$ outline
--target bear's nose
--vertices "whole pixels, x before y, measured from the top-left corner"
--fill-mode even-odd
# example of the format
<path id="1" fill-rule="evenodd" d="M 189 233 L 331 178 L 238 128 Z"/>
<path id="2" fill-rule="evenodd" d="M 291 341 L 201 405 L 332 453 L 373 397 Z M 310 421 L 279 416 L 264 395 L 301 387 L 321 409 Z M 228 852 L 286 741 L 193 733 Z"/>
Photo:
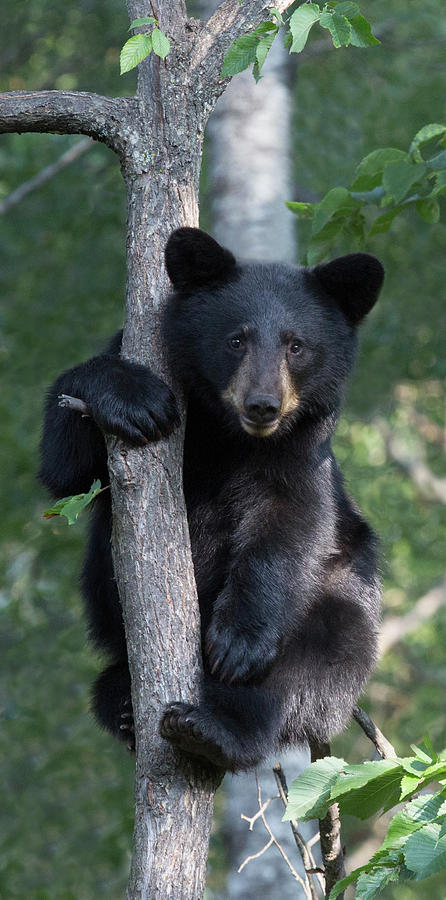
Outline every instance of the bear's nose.
<path id="1" fill-rule="evenodd" d="M 252 422 L 261 423 L 269 423 L 276 419 L 280 409 L 280 403 L 273 395 L 262 395 L 251 395 L 245 402 L 245 410 L 247 415 Z"/>

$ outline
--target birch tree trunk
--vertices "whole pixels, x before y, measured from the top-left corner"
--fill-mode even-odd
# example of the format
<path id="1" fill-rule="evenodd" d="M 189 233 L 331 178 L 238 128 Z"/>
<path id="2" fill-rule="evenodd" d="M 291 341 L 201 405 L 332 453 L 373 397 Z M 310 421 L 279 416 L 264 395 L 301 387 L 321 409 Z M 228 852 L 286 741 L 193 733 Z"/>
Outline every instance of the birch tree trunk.
<path id="1" fill-rule="evenodd" d="M 128 891 L 128 898 L 198 900 L 203 894 L 213 795 L 217 782 L 215 775 L 190 764 L 157 735 L 160 708 L 170 699 L 196 699 L 200 674 L 199 621 L 181 482 L 182 432 L 168 440 L 136 452 L 113 439 L 108 445 L 114 520 L 113 539 L 114 563 L 126 628 L 136 729 L 136 802 L 134 848 Z M 65 91 L 15 92 L 0 95 L 0 132 L 36 132 L 84 133 L 107 144 L 118 154 L 127 191 L 127 312 L 122 355 L 145 363 L 169 381 L 159 330 L 162 307 L 169 286 L 161 258 L 169 232 L 181 225 L 198 225 L 198 189 L 203 134 L 208 115 L 228 82 L 219 78 L 225 49 L 241 34 L 267 17 L 270 4 L 264 0 L 225 0 L 206 24 L 187 17 L 184 0 L 156 0 L 156 15 L 162 30 L 170 37 L 172 49 L 164 62 L 153 55 L 140 65 L 136 98 L 109 98 L 87 93 Z M 130 20 L 148 15 L 147 0 L 126 0 Z M 275 7 L 283 13 L 291 0 L 276 0 Z"/>
<path id="2" fill-rule="evenodd" d="M 293 195 L 291 172 L 291 127 L 290 58 L 279 38 L 273 46 L 262 71 L 263 78 L 257 85 L 250 72 L 244 72 L 234 79 L 217 103 L 208 125 L 210 144 L 210 196 L 212 231 L 216 239 L 245 259 L 294 263 L 297 255 L 297 243 L 294 218 L 284 205 Z M 280 855 L 273 849 L 245 867 L 239 875 L 237 869 L 247 857 L 261 850 L 267 840 L 260 821 L 252 833 L 240 814 L 252 815 L 257 809 L 257 789 L 253 773 L 225 778 L 225 814 L 224 831 L 227 836 L 228 862 L 227 892 L 231 900 L 243 900 L 262 888 L 269 900 L 290 900 L 304 895 Z M 289 823 L 282 822 L 283 808 L 278 799 L 268 808 L 268 820 L 277 838 L 299 871 L 300 863 Z M 280 755 L 289 783 L 309 764 L 309 751 L 294 750 Z M 277 793 L 272 767 L 277 760 L 272 758 L 256 770 L 264 799 Z M 216 0 L 201 0 L 199 7 L 202 17 L 210 17 L 217 6 Z M 315 830 L 307 827 L 303 830 L 310 835 Z"/>

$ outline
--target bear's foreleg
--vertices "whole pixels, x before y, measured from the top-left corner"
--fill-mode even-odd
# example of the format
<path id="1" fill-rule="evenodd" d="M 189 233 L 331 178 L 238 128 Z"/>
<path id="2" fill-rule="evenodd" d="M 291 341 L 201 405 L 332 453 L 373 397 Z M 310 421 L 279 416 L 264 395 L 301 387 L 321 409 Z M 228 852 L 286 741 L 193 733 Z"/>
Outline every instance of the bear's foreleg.
<path id="1" fill-rule="evenodd" d="M 232 566 L 224 588 L 215 601 L 211 621 L 207 631 L 205 643 L 205 667 L 217 679 L 227 684 L 256 683 L 265 678 L 281 651 L 287 632 L 293 607 L 293 584 L 284 572 L 287 562 L 277 555 L 269 554 L 265 550 L 261 553 L 248 552 Z"/>
<path id="2" fill-rule="evenodd" d="M 62 374 L 49 390 L 46 402 L 39 477 L 55 496 L 66 496 L 88 491 L 93 480 L 99 478 L 103 485 L 108 483 L 106 448 L 103 433 L 111 434 L 134 446 L 141 446 L 167 436 L 179 423 L 176 401 L 169 387 L 148 368 L 119 358 L 112 354 L 102 354 Z M 88 415 L 82 415 L 77 409 L 66 408 L 62 394 L 83 401 L 88 409 Z"/>

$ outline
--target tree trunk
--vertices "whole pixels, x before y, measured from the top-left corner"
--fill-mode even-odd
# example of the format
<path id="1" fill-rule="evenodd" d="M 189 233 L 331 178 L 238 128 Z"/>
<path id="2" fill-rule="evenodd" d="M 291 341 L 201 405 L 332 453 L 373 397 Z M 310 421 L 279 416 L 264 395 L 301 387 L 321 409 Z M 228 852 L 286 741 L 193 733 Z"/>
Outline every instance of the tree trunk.
<path id="1" fill-rule="evenodd" d="M 182 489 L 182 431 L 169 439 L 140 450 L 129 449 L 113 438 L 108 443 L 114 521 L 113 553 L 127 636 L 136 732 L 136 804 L 134 850 L 128 892 L 128 898 L 199 900 L 203 893 L 213 796 L 219 777 L 187 761 L 158 736 L 159 712 L 168 700 L 197 698 L 201 664 L 199 619 Z M 156 13 L 160 26 L 171 40 L 171 51 L 164 62 L 154 55 L 139 65 L 137 98 L 107 98 L 92 94 L 63 91 L 21 92 L 0 95 L 0 132 L 51 131 L 87 134 L 106 143 L 119 155 L 127 192 L 128 214 L 127 253 L 127 313 L 122 352 L 127 357 L 150 365 L 153 370 L 170 381 L 160 337 L 160 315 L 169 286 L 162 262 L 164 245 L 171 231 L 180 225 L 198 225 L 198 189 L 203 132 L 208 116 L 227 83 L 219 77 L 224 53 L 233 40 L 267 17 L 269 3 L 264 0 L 225 0 L 207 25 L 187 18 L 184 0 L 156 0 Z M 127 0 L 129 19 L 147 16 L 147 0 Z M 276 8 L 283 13 L 292 0 L 276 0 Z"/>

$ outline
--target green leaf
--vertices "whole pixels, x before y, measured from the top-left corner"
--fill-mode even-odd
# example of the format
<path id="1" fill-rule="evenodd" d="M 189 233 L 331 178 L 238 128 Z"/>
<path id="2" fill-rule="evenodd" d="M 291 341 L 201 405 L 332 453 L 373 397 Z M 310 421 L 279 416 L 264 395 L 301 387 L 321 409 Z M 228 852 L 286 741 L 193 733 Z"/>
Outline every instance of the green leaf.
<path id="1" fill-rule="evenodd" d="M 420 779 L 424 777 L 424 775 L 431 761 L 428 757 L 427 762 L 419 756 L 415 757 L 400 758 L 400 762 L 406 772 Z"/>
<path id="2" fill-rule="evenodd" d="M 412 816 L 414 821 L 424 823 L 436 820 L 440 816 L 446 815 L 446 789 L 444 789 L 434 794 L 423 794 L 409 802 L 405 808 L 408 813 Z"/>
<path id="3" fill-rule="evenodd" d="M 446 125 L 435 123 L 427 124 L 417 132 L 413 139 L 409 149 L 410 154 L 416 155 L 417 161 L 421 161 L 421 155 L 419 152 L 420 148 L 434 139 L 439 137 L 443 137 L 446 133 Z"/>
<path id="4" fill-rule="evenodd" d="M 269 8 L 269 14 L 277 19 L 280 25 L 282 26 L 285 24 L 284 21 L 282 14 L 276 9 L 275 8 L 271 8 L 270 10 Z"/>
<path id="5" fill-rule="evenodd" d="M 256 35 L 252 33 L 242 35 L 234 41 L 226 53 L 224 59 L 221 77 L 225 77 L 234 75 L 244 70 L 256 61 L 256 54 L 258 43 L 258 39 Z"/>
<path id="6" fill-rule="evenodd" d="M 136 19 L 132 21 L 129 27 L 129 31 L 137 27 L 147 24 L 154 24 L 157 20 L 152 16 L 148 16 L 150 17 L 145 17 Z"/>
<path id="7" fill-rule="evenodd" d="M 419 787 L 423 780 L 418 776 L 411 774 L 405 774 L 401 780 L 401 792 L 400 799 L 401 801 L 405 799 L 409 796 L 413 794 Z"/>
<path id="8" fill-rule="evenodd" d="M 438 222 L 440 218 L 440 208 L 438 200 L 434 198 L 423 198 L 417 201 L 416 206 L 417 211 L 422 220 L 429 224 L 434 224 Z"/>
<path id="9" fill-rule="evenodd" d="M 332 188 L 317 206 L 315 212 L 313 220 L 313 234 L 320 232 L 333 216 L 346 213 L 358 207 L 358 203 L 351 197 L 350 193 L 346 188 L 340 187 Z"/>
<path id="10" fill-rule="evenodd" d="M 368 873 L 363 873 L 359 876 L 357 884 L 356 893 L 357 900 L 373 900 L 380 891 L 388 884 L 399 880 L 399 868 L 393 865 L 390 867 L 379 867 Z"/>
<path id="11" fill-rule="evenodd" d="M 336 5 L 335 10 L 338 15 L 346 17 L 348 19 L 355 17 L 359 14 L 359 6 L 354 2 L 349 2 L 349 0 L 346 0 L 346 2 L 340 2 Z"/>
<path id="12" fill-rule="evenodd" d="M 321 230 L 311 236 L 311 244 L 314 245 L 323 243 L 329 241 L 333 243 L 334 238 L 336 238 L 343 229 L 346 221 L 346 215 L 341 213 L 327 222 Z"/>
<path id="13" fill-rule="evenodd" d="M 426 166 L 420 162 L 415 164 L 407 161 L 402 161 L 398 162 L 393 162 L 387 165 L 383 174 L 383 186 L 387 192 L 397 204 L 404 198 L 413 185 L 419 181 L 423 177 L 426 172 Z"/>
<path id="14" fill-rule="evenodd" d="M 446 835 L 440 836 L 441 824 L 428 824 L 409 837 L 403 850 L 406 864 L 409 869 L 416 873 L 416 880 L 421 880 L 446 869 Z"/>
<path id="15" fill-rule="evenodd" d="M 355 766 L 346 766 L 343 775 L 339 777 L 332 787 L 330 798 L 332 802 L 336 800 L 340 803 L 342 813 L 351 814 L 363 820 L 381 810 L 389 809 L 399 801 L 401 780 L 404 771 L 398 760 L 387 759 L 374 762 L 368 762 Z"/>
<path id="16" fill-rule="evenodd" d="M 292 36 L 292 42 L 290 52 L 300 53 L 305 46 L 308 39 L 309 33 L 313 25 L 318 22 L 322 15 L 319 6 L 315 3 L 308 3 L 297 8 L 290 18 L 289 25 Z"/>
<path id="17" fill-rule="evenodd" d="M 433 763 L 425 769 L 424 778 L 430 781 L 436 780 L 440 781 L 442 779 L 446 777 L 446 760 L 440 758 L 438 761 Z"/>
<path id="18" fill-rule="evenodd" d="M 266 34 L 272 32 L 277 33 L 279 29 L 277 24 L 269 20 L 263 22 L 258 26 L 254 30 L 253 34 L 261 35 Z"/>
<path id="19" fill-rule="evenodd" d="M 360 191 L 354 190 L 350 187 L 349 191 L 353 199 L 357 200 L 366 205 L 380 205 L 380 203 L 385 194 L 384 189 L 379 185 L 372 189 Z"/>
<path id="20" fill-rule="evenodd" d="M 337 882 L 332 889 L 329 896 L 329 900 L 335 900 L 343 890 L 355 881 L 363 873 L 368 874 L 372 872 L 379 871 L 379 868 L 394 868 L 397 857 L 393 854 L 379 851 L 371 858 L 376 861 L 373 865 L 371 860 L 366 864 L 357 868 L 342 880 Z"/>
<path id="21" fill-rule="evenodd" d="M 62 516 L 66 517 L 69 525 L 74 525 L 80 513 L 102 490 L 100 481 L 95 479 L 88 493 L 84 493 L 61 499 L 55 505 L 44 512 L 44 518 L 48 519 L 57 516 Z"/>
<path id="22" fill-rule="evenodd" d="M 121 51 L 120 58 L 120 75 L 124 74 L 134 68 L 144 59 L 150 54 L 152 47 L 152 39 L 150 35 L 141 33 L 133 36 L 126 42 Z"/>
<path id="23" fill-rule="evenodd" d="M 401 205 L 394 207 L 385 213 L 376 218 L 369 232 L 369 237 L 379 234 L 387 232 L 390 228 L 396 216 L 397 216 L 408 207 Z"/>
<path id="24" fill-rule="evenodd" d="M 434 157 L 426 161 L 426 165 L 431 169 L 446 169 L 446 150 L 443 150 Z"/>
<path id="25" fill-rule="evenodd" d="M 306 264 L 312 266 L 317 264 L 331 255 L 333 243 L 333 239 L 323 242 L 318 241 L 315 239 L 311 239 L 309 243 L 306 258 Z"/>
<path id="26" fill-rule="evenodd" d="M 330 791 L 338 776 L 346 764 L 344 760 L 333 757 L 328 757 L 311 764 L 293 783 L 290 788 L 288 802 L 283 821 L 288 821 L 292 819 L 310 819 L 324 816 L 330 803 Z"/>
<path id="27" fill-rule="evenodd" d="M 445 805 L 445 799 L 443 791 L 435 794 L 422 795 L 410 802 L 394 816 L 390 824 L 384 840 L 378 852 L 385 850 L 398 849 L 404 845 L 409 835 L 420 829 L 426 824 L 436 821 Z"/>
<path id="28" fill-rule="evenodd" d="M 404 151 L 394 148 L 383 148 L 372 151 L 358 165 L 356 171 L 357 176 L 368 176 L 372 177 L 377 175 L 381 175 L 387 165 L 392 162 L 408 160 L 408 154 Z M 371 185 L 373 188 L 375 185 Z"/>
<path id="29" fill-rule="evenodd" d="M 350 18 L 351 32 L 351 36 L 350 43 L 354 46 L 362 48 L 380 44 L 380 41 L 372 34 L 370 23 L 361 15 L 360 15 Z"/>
<path id="30" fill-rule="evenodd" d="M 151 35 L 152 41 L 152 45 L 154 53 L 162 59 L 165 59 L 170 50 L 170 42 L 167 36 L 158 28 L 154 28 Z"/>
<path id="31" fill-rule="evenodd" d="M 430 196 L 436 196 L 440 194 L 446 193 L 446 171 L 441 171 L 435 174 L 435 184 Z"/>
<path id="32" fill-rule="evenodd" d="M 263 38 L 259 42 L 256 49 L 256 60 L 254 65 L 253 74 L 257 82 L 260 77 L 260 73 L 269 51 L 270 50 L 277 33 L 277 29 L 275 29 L 274 33 L 265 34 Z"/>
<path id="33" fill-rule="evenodd" d="M 350 42 L 352 30 L 349 20 L 345 17 L 340 15 L 336 12 L 331 13 L 325 12 L 321 15 L 320 22 L 321 26 L 329 30 L 335 48 L 339 48 L 342 46 L 348 46 Z"/>
<path id="34" fill-rule="evenodd" d="M 347 876 L 341 880 L 336 883 L 331 890 L 329 897 L 329 900 L 334 900 L 351 884 L 356 881 L 360 873 L 367 867 L 363 866 L 353 871 Z"/>
<path id="35" fill-rule="evenodd" d="M 288 209 L 301 218 L 309 219 L 313 218 L 314 210 L 317 204 L 305 202 L 295 201 L 285 202 L 285 205 Z"/>
<path id="36" fill-rule="evenodd" d="M 421 745 L 419 746 L 412 744 L 410 745 L 416 757 L 429 765 L 430 764 L 438 761 L 439 758 L 433 748 L 429 735 L 426 734 Z"/>

